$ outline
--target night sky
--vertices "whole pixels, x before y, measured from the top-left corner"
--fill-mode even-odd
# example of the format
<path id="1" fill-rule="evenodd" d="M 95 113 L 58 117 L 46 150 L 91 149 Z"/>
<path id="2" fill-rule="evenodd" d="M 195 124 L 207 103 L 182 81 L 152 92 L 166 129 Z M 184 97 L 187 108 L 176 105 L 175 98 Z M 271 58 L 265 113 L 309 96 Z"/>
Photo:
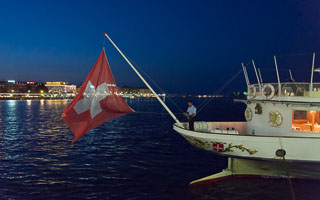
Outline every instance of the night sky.
<path id="1" fill-rule="evenodd" d="M 0 80 L 14 79 L 22 81 L 65 81 L 80 85 L 90 71 L 101 51 L 104 44 L 104 31 L 108 34 L 119 47 L 135 64 L 141 68 L 164 90 L 171 93 L 212 93 L 222 85 L 237 72 L 241 69 L 241 62 L 248 63 L 253 58 L 262 71 L 263 79 L 272 81 L 276 80 L 273 62 L 273 55 L 278 56 L 281 81 L 285 81 L 288 77 L 287 68 L 293 69 L 293 73 L 296 79 L 307 80 L 310 75 L 312 52 L 319 52 L 316 61 L 316 67 L 320 67 L 320 1 L 303 0 L 303 1 L 286 0 L 250 1 L 242 0 L 228 1 L 224 0 L 218 1 L 171 1 L 155 0 L 105 1 L 18 1 L 0 0 Z M 118 85 L 142 86 L 141 82 L 110 43 L 105 39 L 105 46 L 108 59 Z M 242 73 L 231 85 L 231 89 L 245 88 L 245 81 Z M 253 72 L 251 64 L 248 69 L 252 76 Z M 255 77 L 251 76 L 251 82 L 255 82 Z"/>

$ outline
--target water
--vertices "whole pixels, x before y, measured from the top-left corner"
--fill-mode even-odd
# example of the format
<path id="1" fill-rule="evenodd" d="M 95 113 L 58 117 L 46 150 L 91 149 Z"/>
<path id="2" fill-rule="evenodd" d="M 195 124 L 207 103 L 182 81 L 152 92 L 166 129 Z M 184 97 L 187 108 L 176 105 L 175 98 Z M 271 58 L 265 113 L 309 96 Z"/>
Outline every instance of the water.
<path id="1" fill-rule="evenodd" d="M 240 199 L 291 199 L 291 192 L 287 180 L 272 180 L 246 179 L 234 180 L 201 187 L 189 187 L 188 183 L 193 180 L 219 172 L 226 167 L 227 162 L 226 158 L 218 156 L 191 146 L 180 136 L 172 130 L 172 120 L 167 114 L 143 114 L 138 111 L 151 112 L 165 112 L 161 106 L 152 98 L 128 99 L 128 104 L 138 112 L 114 119 L 96 128 L 72 145 L 73 136 L 60 117 L 69 100 L 52 100 L 0 101 L 0 199 L 141 199 Z M 198 120 L 243 120 L 244 105 L 238 103 L 234 104 L 230 99 L 216 99 L 198 115 Z M 297 199 L 320 199 L 319 182 L 313 181 L 294 181 L 293 184 Z M 186 99 L 175 99 L 179 106 L 186 108 Z M 195 106 L 199 105 L 204 99 L 195 99 Z"/>

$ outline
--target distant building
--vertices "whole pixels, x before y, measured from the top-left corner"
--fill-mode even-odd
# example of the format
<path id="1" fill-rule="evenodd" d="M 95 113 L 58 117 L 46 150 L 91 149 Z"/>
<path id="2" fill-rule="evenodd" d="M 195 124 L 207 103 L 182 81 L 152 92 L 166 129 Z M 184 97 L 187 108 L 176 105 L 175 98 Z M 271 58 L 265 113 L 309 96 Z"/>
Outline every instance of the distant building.
<path id="1" fill-rule="evenodd" d="M 153 97 L 153 95 L 151 91 L 147 88 L 135 88 L 124 86 L 119 88 L 120 92 L 123 97 L 133 97 L 131 96 L 140 97 Z"/>
<path id="2" fill-rule="evenodd" d="M 54 94 L 75 94 L 77 91 L 76 85 L 68 85 L 68 82 L 46 82 L 45 85 L 48 89 L 48 92 Z"/>
<path id="3" fill-rule="evenodd" d="M 140 95 L 144 95 L 151 96 L 152 94 L 152 92 L 147 88 L 139 88 L 139 91 Z"/>
<path id="4" fill-rule="evenodd" d="M 131 94 L 135 94 L 138 93 L 138 90 L 139 89 L 126 86 L 122 86 L 124 87 L 119 87 L 120 92 L 123 94 L 127 95 Z"/>
<path id="5" fill-rule="evenodd" d="M 33 93 L 37 92 L 37 89 L 41 84 L 33 82 L 17 82 L 14 80 L 10 80 L 6 81 L 0 81 L 0 93 Z"/>

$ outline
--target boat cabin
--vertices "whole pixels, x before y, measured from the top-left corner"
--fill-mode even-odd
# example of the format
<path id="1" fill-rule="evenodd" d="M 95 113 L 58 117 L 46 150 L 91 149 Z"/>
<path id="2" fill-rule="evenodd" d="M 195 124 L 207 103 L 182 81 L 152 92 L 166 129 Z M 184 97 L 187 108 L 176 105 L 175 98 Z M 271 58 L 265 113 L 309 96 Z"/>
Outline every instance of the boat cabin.
<path id="1" fill-rule="evenodd" d="M 276 59 L 274 56 L 278 82 L 274 83 L 262 83 L 262 80 L 260 70 L 257 71 L 253 60 L 252 63 L 256 74 L 257 82 L 256 84 L 250 84 L 247 72 L 246 67 L 242 64 L 247 86 L 247 100 L 235 100 L 235 102 L 244 102 L 247 106 L 244 114 L 247 122 L 197 122 L 195 125 L 195 130 L 201 132 L 212 133 L 229 134 L 267 136 L 303 137 L 320 137 L 320 82 L 313 83 L 314 59 L 311 72 L 311 82 L 295 82 L 293 79 L 290 70 L 291 82 L 280 82 Z"/>

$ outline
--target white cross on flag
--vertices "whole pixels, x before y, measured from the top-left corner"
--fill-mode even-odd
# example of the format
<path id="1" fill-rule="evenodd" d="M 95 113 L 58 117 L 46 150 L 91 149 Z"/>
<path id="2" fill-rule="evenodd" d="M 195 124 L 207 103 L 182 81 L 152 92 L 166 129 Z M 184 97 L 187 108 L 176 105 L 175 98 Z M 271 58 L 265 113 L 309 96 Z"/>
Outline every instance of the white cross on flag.
<path id="1" fill-rule="evenodd" d="M 77 95 L 69 105 L 65 109 L 62 118 L 69 127 L 75 136 L 73 141 L 73 143 L 92 129 L 113 118 L 129 113 L 134 112 L 126 103 L 120 95 L 120 93 L 117 87 L 106 58 L 104 49 L 103 49 L 97 61 L 82 85 L 80 90 Z"/>

